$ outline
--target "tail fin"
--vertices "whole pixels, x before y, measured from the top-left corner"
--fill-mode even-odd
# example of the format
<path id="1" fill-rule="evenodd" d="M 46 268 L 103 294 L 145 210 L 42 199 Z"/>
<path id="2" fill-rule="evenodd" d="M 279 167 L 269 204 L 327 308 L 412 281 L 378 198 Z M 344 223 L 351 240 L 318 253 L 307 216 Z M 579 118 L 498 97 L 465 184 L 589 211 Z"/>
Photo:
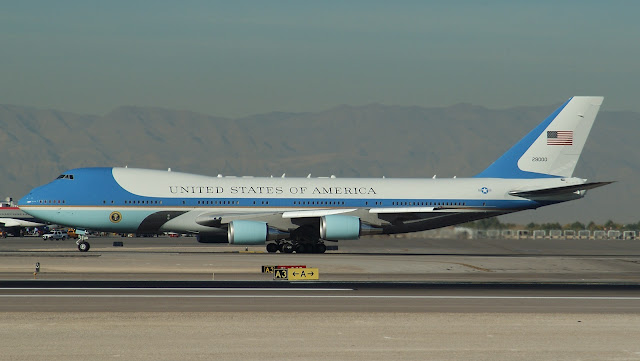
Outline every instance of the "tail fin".
<path id="1" fill-rule="evenodd" d="M 571 177 L 604 97 L 575 96 L 568 100 L 541 123 L 486 169 L 475 177 L 488 178 L 532 178 L 555 177 Z"/>

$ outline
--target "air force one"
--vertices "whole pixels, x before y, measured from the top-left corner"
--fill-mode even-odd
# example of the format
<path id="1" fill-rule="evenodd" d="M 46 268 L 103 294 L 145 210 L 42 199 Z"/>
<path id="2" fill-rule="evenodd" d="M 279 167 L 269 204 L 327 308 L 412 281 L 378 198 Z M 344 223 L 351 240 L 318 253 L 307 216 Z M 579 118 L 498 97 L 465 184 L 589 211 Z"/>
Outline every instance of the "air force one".
<path id="1" fill-rule="evenodd" d="M 226 242 L 238 245 L 265 245 L 268 252 L 322 253 L 326 251 L 325 241 L 352 240 L 368 234 L 393 234 L 427 230 L 509 213 L 526 210 L 582 198 L 587 190 L 605 185 L 612 182 L 592 182 L 571 176 L 604 97 L 575 96 L 567 101 L 486 169 L 473 178 L 427 179 L 351 178 L 213 177 L 168 171 L 126 168 L 78 168 L 66 172 L 50 183 L 34 189 L 19 201 L 19 207 L 36 218 L 81 229 L 133 233 L 179 232 L 196 234 L 200 243 Z M 89 244 L 84 237 L 78 244 L 79 251 L 88 251 Z"/>

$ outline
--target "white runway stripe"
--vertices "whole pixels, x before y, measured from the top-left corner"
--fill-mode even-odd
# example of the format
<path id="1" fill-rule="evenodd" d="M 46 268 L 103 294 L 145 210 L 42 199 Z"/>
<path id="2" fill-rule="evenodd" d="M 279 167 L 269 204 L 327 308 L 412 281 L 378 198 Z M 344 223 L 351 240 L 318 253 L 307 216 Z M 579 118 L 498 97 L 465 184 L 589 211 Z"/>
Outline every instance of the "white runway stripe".
<path id="1" fill-rule="evenodd" d="M 149 287 L 145 288 L 134 288 L 120 287 L 98 288 L 76 287 L 63 288 L 61 287 L 40 287 L 36 288 L 30 287 L 7 287 L 5 288 L 0 288 L 0 292 L 3 290 L 31 290 L 29 291 L 42 290 L 54 291 L 72 290 L 77 291 L 81 290 L 92 291 L 98 290 L 113 291 L 146 291 L 354 291 L 354 288 L 234 288 L 230 287 L 228 288 L 178 288 L 180 287 L 172 288 L 153 288 Z"/>
<path id="2" fill-rule="evenodd" d="M 350 299 L 457 299 L 466 300 L 470 299 L 509 300 L 603 300 L 607 301 L 612 300 L 636 300 L 640 301 L 640 297 L 629 297 L 567 296 L 460 296 L 453 296 L 405 295 L 186 295 L 164 294 L 116 294 L 112 295 L 104 294 L 91 295 L 85 294 L 17 294 L 13 295 L 0 295 L 0 298 L 270 298 L 274 299 L 281 298 L 295 298 Z"/>

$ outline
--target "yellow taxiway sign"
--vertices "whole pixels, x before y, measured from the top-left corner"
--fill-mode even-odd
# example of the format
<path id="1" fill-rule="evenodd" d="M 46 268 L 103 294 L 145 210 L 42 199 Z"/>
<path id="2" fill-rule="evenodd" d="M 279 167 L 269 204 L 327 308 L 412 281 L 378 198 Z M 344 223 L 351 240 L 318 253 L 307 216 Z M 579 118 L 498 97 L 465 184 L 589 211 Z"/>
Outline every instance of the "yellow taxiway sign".
<path id="1" fill-rule="evenodd" d="M 319 280 L 319 272 L 318 268 L 289 268 L 287 278 L 289 280 Z"/>

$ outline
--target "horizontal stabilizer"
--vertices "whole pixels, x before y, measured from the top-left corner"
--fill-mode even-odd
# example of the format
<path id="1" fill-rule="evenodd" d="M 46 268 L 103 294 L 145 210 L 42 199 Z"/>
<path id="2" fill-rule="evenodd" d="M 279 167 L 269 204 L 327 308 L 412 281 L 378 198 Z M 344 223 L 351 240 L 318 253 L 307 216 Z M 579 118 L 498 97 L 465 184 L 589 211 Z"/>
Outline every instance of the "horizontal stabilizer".
<path id="1" fill-rule="evenodd" d="M 593 189 L 599 187 L 607 185 L 613 183 L 613 181 L 609 181 L 605 182 L 595 182 L 576 185 L 572 185 L 563 187 L 548 188 L 535 190 L 521 191 L 513 191 L 509 192 L 509 195 L 527 198 L 530 197 L 537 197 L 554 196 L 571 193 L 578 191 Z"/>

